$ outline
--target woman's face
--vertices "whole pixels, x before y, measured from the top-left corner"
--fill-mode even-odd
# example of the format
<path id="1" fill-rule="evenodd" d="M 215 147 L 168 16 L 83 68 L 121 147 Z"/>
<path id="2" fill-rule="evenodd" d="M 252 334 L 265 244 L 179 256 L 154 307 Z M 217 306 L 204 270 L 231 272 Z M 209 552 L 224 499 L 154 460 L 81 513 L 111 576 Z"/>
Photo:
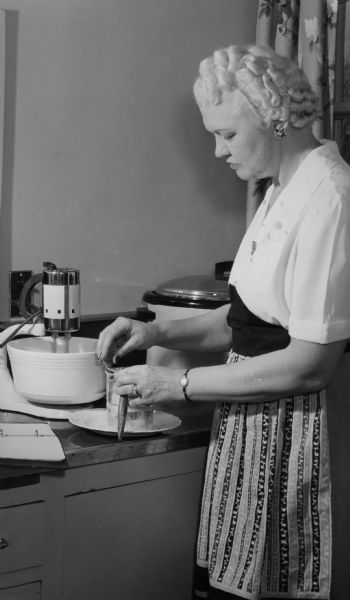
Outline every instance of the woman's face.
<path id="1" fill-rule="evenodd" d="M 247 180 L 251 177 L 258 178 L 278 176 L 279 156 L 278 146 L 275 142 L 271 128 L 262 129 L 256 116 L 244 98 L 237 100 L 237 92 L 228 92 L 223 95 L 223 100 L 220 105 L 209 104 L 200 106 L 205 128 L 214 135 L 216 144 L 215 153 L 217 158 L 227 157 L 226 161 L 240 179 Z"/>

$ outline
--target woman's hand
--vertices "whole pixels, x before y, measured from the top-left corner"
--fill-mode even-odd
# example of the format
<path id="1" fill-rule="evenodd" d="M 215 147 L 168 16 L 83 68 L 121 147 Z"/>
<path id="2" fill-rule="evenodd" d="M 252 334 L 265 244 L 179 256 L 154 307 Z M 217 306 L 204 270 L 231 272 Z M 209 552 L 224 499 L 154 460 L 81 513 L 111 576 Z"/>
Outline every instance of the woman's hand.
<path id="1" fill-rule="evenodd" d="M 164 401 L 177 400 L 182 401 L 184 398 L 180 382 L 183 373 L 183 369 L 176 369 L 147 365 L 138 365 L 125 368 L 115 372 L 116 386 L 116 392 L 121 395 L 129 395 L 129 405 L 135 407 L 159 403 Z"/>
<path id="2" fill-rule="evenodd" d="M 154 325 L 122 317 L 118 317 L 112 324 L 108 326 L 100 333 L 97 345 L 97 354 L 99 358 L 111 366 L 120 358 L 134 350 L 141 349 L 146 349 L 155 344 L 156 327 Z"/>

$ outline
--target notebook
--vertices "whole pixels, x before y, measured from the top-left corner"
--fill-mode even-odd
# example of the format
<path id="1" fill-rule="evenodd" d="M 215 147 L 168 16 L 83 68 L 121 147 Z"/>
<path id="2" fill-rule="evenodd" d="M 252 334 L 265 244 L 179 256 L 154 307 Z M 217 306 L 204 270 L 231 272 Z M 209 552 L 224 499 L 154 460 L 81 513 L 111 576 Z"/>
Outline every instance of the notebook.
<path id="1" fill-rule="evenodd" d="M 49 425 L 41 423 L 0 423 L 0 459 L 7 459 L 35 461 L 61 461 L 65 460 L 65 455 L 59 440 Z"/>

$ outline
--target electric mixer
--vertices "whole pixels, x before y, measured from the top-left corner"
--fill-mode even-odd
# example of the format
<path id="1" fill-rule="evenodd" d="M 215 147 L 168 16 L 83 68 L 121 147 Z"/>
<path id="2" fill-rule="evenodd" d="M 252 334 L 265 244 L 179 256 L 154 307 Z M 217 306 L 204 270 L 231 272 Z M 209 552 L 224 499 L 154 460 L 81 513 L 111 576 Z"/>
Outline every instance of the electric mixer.
<path id="1" fill-rule="evenodd" d="M 105 396 L 105 376 L 103 364 L 96 359 L 96 340 L 70 335 L 80 329 L 80 272 L 74 268 L 57 268 L 55 264 L 45 262 L 41 273 L 34 275 L 24 286 L 19 297 L 19 306 L 21 314 L 24 318 L 20 324 L 11 326 L 0 334 L 0 409 L 12 410 L 53 418 L 64 418 L 69 408 L 81 404 L 89 404 Z M 32 292 L 37 284 L 41 284 L 41 304 L 38 308 L 32 301 Z M 10 360 L 13 380 L 7 367 L 7 352 Z M 14 339 L 18 334 L 24 334 L 29 337 Z M 58 413 L 57 407 L 62 408 Z"/>
<path id="2" fill-rule="evenodd" d="M 54 342 L 53 347 L 54 352 L 69 352 L 69 344 L 71 333 L 79 330 L 80 326 L 80 273 L 78 269 L 67 267 L 58 269 L 55 264 L 50 262 L 44 262 L 42 273 L 37 274 L 30 278 L 23 287 L 19 300 L 19 308 L 22 315 L 26 320 L 38 315 L 43 319 L 45 331 L 51 334 Z M 42 307 L 39 308 L 31 303 L 31 293 L 34 287 L 42 282 Z"/>

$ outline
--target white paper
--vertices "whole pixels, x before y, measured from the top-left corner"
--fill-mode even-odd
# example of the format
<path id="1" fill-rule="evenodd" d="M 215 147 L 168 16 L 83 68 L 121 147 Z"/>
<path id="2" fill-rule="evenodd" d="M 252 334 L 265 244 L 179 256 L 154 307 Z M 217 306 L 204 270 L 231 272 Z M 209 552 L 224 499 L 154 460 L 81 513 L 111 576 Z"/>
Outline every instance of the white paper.
<path id="1" fill-rule="evenodd" d="M 49 425 L 38 423 L 31 424 L 15 423 L 0 423 L 0 459 L 34 460 L 53 461 L 61 461 L 65 459 L 65 456 L 59 440 L 52 430 Z"/>

